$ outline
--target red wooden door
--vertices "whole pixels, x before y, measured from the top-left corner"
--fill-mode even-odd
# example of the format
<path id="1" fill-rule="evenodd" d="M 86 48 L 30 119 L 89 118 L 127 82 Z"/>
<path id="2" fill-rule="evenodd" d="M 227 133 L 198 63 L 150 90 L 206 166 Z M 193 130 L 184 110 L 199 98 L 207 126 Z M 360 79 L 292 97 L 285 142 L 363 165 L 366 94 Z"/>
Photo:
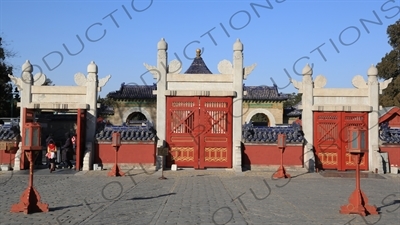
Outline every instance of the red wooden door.
<path id="1" fill-rule="evenodd" d="M 232 115 L 231 111 L 232 109 L 232 98 L 201 97 L 200 100 L 200 125 L 204 128 L 200 135 L 200 168 L 211 167 L 219 167 L 232 168 L 232 163 Z"/>
<path id="2" fill-rule="evenodd" d="M 199 135 L 196 134 L 197 122 L 199 111 L 198 97 L 167 97 L 166 134 L 166 140 L 169 146 L 169 154 L 167 158 L 167 166 L 171 166 L 171 164 L 176 164 L 181 167 L 193 167 L 197 168 L 199 155 L 198 152 Z"/>
<path id="3" fill-rule="evenodd" d="M 348 143 L 350 141 L 348 135 L 348 127 L 351 126 L 364 126 L 368 129 L 368 113 L 360 112 L 343 112 L 342 115 L 342 130 L 341 135 L 343 142 L 343 149 L 341 157 L 343 158 L 341 167 L 345 170 L 354 170 L 356 169 L 356 165 L 352 159 L 350 153 L 347 153 Z M 363 156 L 360 163 L 360 169 L 364 170 L 368 170 L 368 155 L 367 153 L 363 155 Z M 367 147 L 368 145 L 368 131 L 367 133 L 366 139 L 367 141 Z"/>
<path id="4" fill-rule="evenodd" d="M 363 126 L 368 127 L 368 113 L 364 112 L 314 112 L 314 143 L 316 158 L 316 166 L 320 169 L 336 169 L 340 171 L 355 169 L 355 165 L 351 158 L 350 154 L 346 152 L 348 143 L 348 126 Z M 360 164 L 360 169 L 364 170 L 368 170 L 368 154 L 365 153 Z"/>
<path id="5" fill-rule="evenodd" d="M 169 148 L 169 154 L 167 158 L 167 165 L 176 164 L 180 167 L 193 167 L 199 169 L 203 169 L 207 167 L 232 167 L 232 115 L 231 110 L 232 102 L 232 98 L 226 97 L 167 97 L 166 133 L 166 137 Z"/>
<path id="6" fill-rule="evenodd" d="M 341 153 L 341 143 L 339 137 L 341 121 L 340 113 L 336 112 L 314 112 L 314 145 L 316 153 L 316 164 L 317 168 L 322 169 L 339 169 Z"/>

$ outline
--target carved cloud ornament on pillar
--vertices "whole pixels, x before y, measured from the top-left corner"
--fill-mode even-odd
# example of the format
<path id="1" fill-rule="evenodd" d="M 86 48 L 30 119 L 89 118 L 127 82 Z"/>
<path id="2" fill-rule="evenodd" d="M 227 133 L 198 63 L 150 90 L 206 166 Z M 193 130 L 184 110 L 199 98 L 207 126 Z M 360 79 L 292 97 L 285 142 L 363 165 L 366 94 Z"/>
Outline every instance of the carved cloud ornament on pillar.
<path id="1" fill-rule="evenodd" d="M 232 63 L 228 60 L 225 59 L 221 61 L 220 62 L 218 65 L 218 71 L 222 74 L 232 74 L 233 72 L 233 67 Z M 244 68 L 243 69 L 243 79 L 246 80 L 248 76 L 255 68 L 257 64 L 255 63 L 251 65 Z"/>
<path id="2" fill-rule="evenodd" d="M 310 84 L 314 85 L 312 78 L 313 71 L 309 64 L 306 64 L 302 71 L 303 77 L 303 81 L 297 81 L 293 79 L 290 79 L 290 81 L 293 85 L 295 88 L 299 90 L 299 93 L 303 93 L 304 90 L 303 89 L 304 81 L 306 84 Z M 319 75 L 320 78 L 318 78 L 319 80 L 318 85 L 322 87 L 325 86 L 326 82 L 326 78 L 321 75 Z"/>
<path id="3" fill-rule="evenodd" d="M 159 72 L 156 66 L 149 65 L 145 63 L 143 64 L 148 71 L 152 74 L 154 79 L 159 80 Z"/>
<path id="4" fill-rule="evenodd" d="M 171 61 L 168 66 L 168 73 L 175 74 L 180 74 L 180 73 L 182 69 L 182 65 L 180 61 L 176 59 L 175 59 Z"/>
<path id="5" fill-rule="evenodd" d="M 12 75 L 8 74 L 8 76 L 14 84 L 18 89 L 20 91 L 23 89 L 22 86 L 23 83 L 30 84 L 36 86 L 41 86 L 45 83 L 46 79 L 46 75 L 42 73 L 37 73 L 32 77 L 31 71 L 32 73 L 33 69 L 33 68 L 29 60 L 26 60 L 22 67 L 23 74 L 22 74 L 21 78 L 16 77 Z"/>
<path id="6" fill-rule="evenodd" d="M 87 82 L 96 81 L 96 75 L 91 73 L 86 77 L 83 73 L 82 73 L 79 72 L 74 75 L 74 79 L 75 83 L 79 86 L 86 86 Z M 98 91 L 101 91 L 101 88 L 104 87 L 111 77 L 111 75 L 107 75 L 107 76 L 98 80 Z M 93 61 L 89 64 L 91 65 L 92 64 L 96 65 Z"/>
<path id="7" fill-rule="evenodd" d="M 355 88 L 360 89 L 364 88 L 368 88 L 369 85 L 374 85 L 379 84 L 379 94 L 382 94 L 382 90 L 386 89 L 390 83 L 391 83 L 393 78 L 388 79 L 382 82 L 378 82 L 377 78 L 376 77 L 378 74 L 377 68 L 373 65 L 371 65 L 371 66 L 368 70 L 368 76 L 371 77 L 371 80 L 365 81 L 364 77 L 360 75 L 356 75 L 352 80 L 352 83 Z"/>

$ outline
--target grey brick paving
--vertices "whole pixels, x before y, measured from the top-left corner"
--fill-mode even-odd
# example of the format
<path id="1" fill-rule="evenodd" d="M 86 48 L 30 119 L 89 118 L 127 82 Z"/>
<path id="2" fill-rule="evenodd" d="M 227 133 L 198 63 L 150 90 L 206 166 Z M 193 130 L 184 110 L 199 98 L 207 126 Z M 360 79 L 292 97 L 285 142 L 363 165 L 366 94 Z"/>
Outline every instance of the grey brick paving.
<path id="1" fill-rule="evenodd" d="M 131 170 L 127 177 L 107 177 L 107 171 L 76 172 L 72 170 L 58 170 L 50 175 L 46 169 L 35 171 L 34 185 L 42 197 L 42 202 L 50 204 L 50 212 L 27 215 L 9 212 L 12 204 L 17 203 L 28 182 L 27 171 L 9 172 L 0 172 L 0 224 L 140 224 L 197 224 L 201 225 L 216 224 L 339 224 L 399 224 L 400 218 L 400 175 L 382 175 L 387 179 L 361 178 L 361 187 L 368 197 L 370 204 L 376 205 L 380 211 L 380 215 L 363 217 L 356 215 L 343 215 L 339 213 L 340 206 L 346 204 L 350 195 L 355 187 L 355 180 L 351 178 L 327 178 L 315 173 L 311 174 L 304 174 L 300 171 L 291 171 L 292 179 L 279 180 L 271 179 L 273 172 L 269 171 L 248 172 L 240 174 L 222 170 L 210 170 L 200 171 L 194 170 L 164 171 L 167 180 L 159 180 L 160 172 L 150 175 L 141 170 Z"/>

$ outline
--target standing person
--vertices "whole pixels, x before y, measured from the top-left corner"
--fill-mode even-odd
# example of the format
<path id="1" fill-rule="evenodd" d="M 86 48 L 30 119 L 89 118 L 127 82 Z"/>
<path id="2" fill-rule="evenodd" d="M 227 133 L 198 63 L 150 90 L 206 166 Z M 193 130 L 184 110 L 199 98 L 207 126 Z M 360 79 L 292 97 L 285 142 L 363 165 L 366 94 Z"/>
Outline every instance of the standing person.
<path id="1" fill-rule="evenodd" d="M 69 133 L 68 131 L 65 135 L 66 140 L 64 145 L 61 147 L 62 151 L 62 156 L 64 164 L 68 165 L 69 169 L 72 169 L 72 164 L 70 161 L 73 157 L 73 146 L 71 138 Z"/>
<path id="2" fill-rule="evenodd" d="M 49 140 L 49 142 L 47 146 L 47 153 L 46 155 L 50 163 L 49 170 L 50 168 L 50 173 L 52 173 L 52 171 L 55 171 L 55 163 L 56 153 L 57 149 L 55 144 L 53 140 Z"/>
<path id="3" fill-rule="evenodd" d="M 75 155 L 76 149 L 76 134 L 74 134 L 71 139 L 73 146 L 73 152 Z"/>
<path id="4" fill-rule="evenodd" d="M 50 133 L 47 137 L 45 143 L 46 141 L 45 145 L 46 144 L 45 146 L 47 150 L 47 154 L 48 152 L 48 147 L 51 141 L 52 143 L 53 141 L 53 145 L 55 143 L 53 139 L 53 135 L 51 134 Z M 46 159 L 47 162 L 46 162 L 49 169 L 51 168 L 50 160 L 47 156 Z"/>

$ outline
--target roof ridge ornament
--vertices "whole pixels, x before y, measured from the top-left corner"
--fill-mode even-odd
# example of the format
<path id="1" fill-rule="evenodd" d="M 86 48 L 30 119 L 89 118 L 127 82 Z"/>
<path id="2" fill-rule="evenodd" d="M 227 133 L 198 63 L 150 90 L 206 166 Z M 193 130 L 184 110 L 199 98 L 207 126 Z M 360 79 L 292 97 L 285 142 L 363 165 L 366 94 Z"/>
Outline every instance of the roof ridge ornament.
<path id="1" fill-rule="evenodd" d="M 196 49 L 196 58 L 201 58 L 201 49 Z"/>

